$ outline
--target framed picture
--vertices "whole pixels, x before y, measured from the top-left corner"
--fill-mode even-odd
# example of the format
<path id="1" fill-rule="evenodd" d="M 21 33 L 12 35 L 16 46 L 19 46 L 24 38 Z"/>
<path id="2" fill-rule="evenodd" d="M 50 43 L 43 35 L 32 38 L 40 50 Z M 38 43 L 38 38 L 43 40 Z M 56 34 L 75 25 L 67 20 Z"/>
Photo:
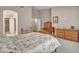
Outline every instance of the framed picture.
<path id="1" fill-rule="evenodd" d="M 53 23 L 58 23 L 58 16 L 53 16 Z"/>

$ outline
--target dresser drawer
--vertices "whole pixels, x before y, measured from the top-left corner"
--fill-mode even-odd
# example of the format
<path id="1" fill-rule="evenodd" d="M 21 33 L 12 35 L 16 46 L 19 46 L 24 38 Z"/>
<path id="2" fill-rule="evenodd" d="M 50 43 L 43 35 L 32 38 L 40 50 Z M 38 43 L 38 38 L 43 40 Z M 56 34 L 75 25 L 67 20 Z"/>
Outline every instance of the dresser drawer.
<path id="1" fill-rule="evenodd" d="M 65 38 L 71 40 L 78 41 L 78 31 L 70 30 L 66 30 L 65 33 Z"/>
<path id="2" fill-rule="evenodd" d="M 57 33 L 64 33 L 64 30 L 56 30 Z"/>
<path id="3" fill-rule="evenodd" d="M 76 31 L 65 31 L 65 34 L 68 35 L 75 36 L 73 35 L 78 35 L 78 32 Z"/>
<path id="4" fill-rule="evenodd" d="M 64 35 L 57 35 L 57 37 L 62 38 L 64 39 Z"/>
<path id="5" fill-rule="evenodd" d="M 78 36 L 70 36 L 66 35 L 65 38 L 66 39 L 76 41 L 78 41 Z"/>
<path id="6" fill-rule="evenodd" d="M 62 33 L 57 33 L 57 37 L 64 38 L 64 34 Z"/>

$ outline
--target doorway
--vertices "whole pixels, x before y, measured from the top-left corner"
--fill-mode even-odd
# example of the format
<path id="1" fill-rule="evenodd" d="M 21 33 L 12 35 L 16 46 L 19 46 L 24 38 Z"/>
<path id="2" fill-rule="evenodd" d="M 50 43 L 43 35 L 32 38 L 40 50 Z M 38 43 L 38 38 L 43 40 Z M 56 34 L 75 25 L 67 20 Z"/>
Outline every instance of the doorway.
<path id="1" fill-rule="evenodd" d="M 3 34 L 5 34 L 9 36 L 16 35 L 18 34 L 18 13 L 14 11 L 10 10 L 4 10 L 3 13 Z"/>

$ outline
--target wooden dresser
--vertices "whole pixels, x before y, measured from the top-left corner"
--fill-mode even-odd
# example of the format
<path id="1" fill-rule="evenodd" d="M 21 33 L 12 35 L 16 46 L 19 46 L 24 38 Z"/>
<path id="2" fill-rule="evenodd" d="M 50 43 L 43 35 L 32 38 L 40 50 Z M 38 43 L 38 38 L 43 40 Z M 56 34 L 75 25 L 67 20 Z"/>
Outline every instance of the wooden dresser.
<path id="1" fill-rule="evenodd" d="M 65 38 L 65 33 L 64 29 L 56 29 L 56 36 L 60 38 L 64 38 L 63 39 Z"/>
<path id="2" fill-rule="evenodd" d="M 44 28 L 42 28 L 50 34 L 52 34 L 52 23 L 48 21 L 49 22 L 44 22 Z"/>
<path id="3" fill-rule="evenodd" d="M 75 41 L 79 42 L 79 30 L 71 29 L 56 29 L 56 35 L 57 37 L 69 40 Z"/>

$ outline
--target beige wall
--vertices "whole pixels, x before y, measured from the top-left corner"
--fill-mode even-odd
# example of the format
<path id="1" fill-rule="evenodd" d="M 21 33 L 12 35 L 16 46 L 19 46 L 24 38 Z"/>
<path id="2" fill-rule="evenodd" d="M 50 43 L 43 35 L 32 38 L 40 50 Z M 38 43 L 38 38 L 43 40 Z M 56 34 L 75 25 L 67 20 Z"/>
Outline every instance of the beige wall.
<path id="1" fill-rule="evenodd" d="M 40 12 L 41 11 L 37 10 L 32 9 L 32 17 L 35 18 L 40 18 Z"/>
<path id="2" fill-rule="evenodd" d="M 75 26 L 75 28 L 79 29 L 79 16 L 78 18 L 79 14 L 79 10 L 78 7 L 53 7 L 51 11 L 53 13 L 51 14 L 53 18 L 53 16 L 58 16 L 59 17 L 59 21 L 58 24 L 53 24 L 55 27 L 60 28 L 64 28 L 62 27 L 69 28 L 72 26 Z"/>
<path id="3" fill-rule="evenodd" d="M 10 6 L 12 7 L 6 7 L 8 6 L 4 7 L 6 6 L 2 7 L 0 5 L 0 33 L 4 32 L 3 31 L 3 22 L 2 24 L 3 16 L 3 10 L 12 10 L 17 12 L 18 14 L 18 28 L 19 34 L 21 29 L 21 28 L 25 28 L 24 29 L 29 27 L 33 24 L 31 24 L 32 20 L 32 7 L 26 7 L 22 8 L 18 7 L 14 7 Z"/>
<path id="4" fill-rule="evenodd" d="M 50 9 L 46 9 L 48 10 L 41 10 L 40 13 L 40 18 L 42 21 L 42 28 L 44 26 L 44 22 L 52 20 L 51 19 L 51 13 Z"/>
<path id="5" fill-rule="evenodd" d="M 52 20 L 51 19 L 51 13 L 50 9 L 45 9 L 43 10 L 33 10 L 33 18 L 40 18 L 42 21 L 42 25 L 41 23 L 42 27 L 44 26 L 44 22 Z"/>

